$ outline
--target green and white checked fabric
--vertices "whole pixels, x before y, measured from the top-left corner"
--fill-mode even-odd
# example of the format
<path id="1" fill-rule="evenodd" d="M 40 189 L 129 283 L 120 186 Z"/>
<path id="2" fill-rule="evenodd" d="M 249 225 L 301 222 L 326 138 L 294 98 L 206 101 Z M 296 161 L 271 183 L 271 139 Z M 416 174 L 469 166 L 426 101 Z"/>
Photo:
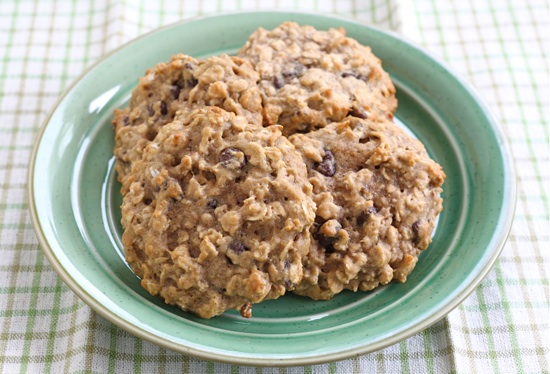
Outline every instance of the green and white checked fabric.
<path id="1" fill-rule="evenodd" d="M 214 373 L 550 373 L 549 206 L 550 176 L 549 93 L 549 5 L 547 0 L 308 0 L 235 1 L 209 0 L 188 1 L 74 0 L 0 0 L 0 373 L 80 373 L 201 372 Z M 175 353 L 133 337 L 96 314 L 63 284 L 42 254 L 31 226 L 25 187 L 28 161 L 36 132 L 63 89 L 87 67 L 107 52 L 138 35 L 162 25 L 198 15 L 259 8 L 274 9 L 295 9 L 343 15 L 401 32 L 445 60 L 474 84 L 501 121 L 512 150 L 518 177 L 518 204 L 510 237 L 495 267 L 481 285 L 463 304 L 441 321 L 423 332 L 384 350 L 352 359 L 324 365 L 287 368 L 253 368 L 207 362 Z"/>

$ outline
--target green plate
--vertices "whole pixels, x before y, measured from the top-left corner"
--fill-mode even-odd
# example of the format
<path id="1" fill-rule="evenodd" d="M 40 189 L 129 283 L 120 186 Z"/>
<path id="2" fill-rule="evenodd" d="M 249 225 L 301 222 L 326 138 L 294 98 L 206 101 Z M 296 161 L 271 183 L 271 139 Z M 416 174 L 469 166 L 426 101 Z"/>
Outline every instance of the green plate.
<path id="1" fill-rule="evenodd" d="M 139 337 L 173 350 L 210 360 L 253 365 L 299 365 L 338 360 L 381 349 L 421 331 L 445 316 L 472 292 L 494 264 L 506 240 L 514 213 L 516 190 L 513 167 L 501 128 L 471 87 L 428 53 L 397 35 L 345 19 L 304 13 L 256 12 L 200 18 L 162 28 L 133 41 L 102 59 L 73 84 L 59 101 L 42 128 L 32 155 L 28 183 L 28 191 L 33 223 L 39 241 L 51 264 L 70 288 L 96 311 L 115 324 Z M 203 320 L 168 305 L 146 293 L 123 259 L 121 244 L 120 209 L 121 199 L 113 170 L 113 131 L 110 123 L 113 109 L 126 105 L 133 88 L 146 69 L 180 52 L 200 58 L 219 53 L 235 53 L 257 27 L 272 28 L 287 19 L 319 28 L 344 27 L 350 36 L 371 47 L 395 82 L 399 101 L 396 119 L 425 144 L 432 157 L 442 165 L 447 175 L 443 193 L 444 207 L 431 245 L 420 257 L 417 267 L 405 284 L 393 283 L 372 292 L 345 292 L 328 301 L 317 302 L 301 297 L 290 295 L 254 306 L 254 316 L 248 321 L 232 311 L 210 320 Z"/>

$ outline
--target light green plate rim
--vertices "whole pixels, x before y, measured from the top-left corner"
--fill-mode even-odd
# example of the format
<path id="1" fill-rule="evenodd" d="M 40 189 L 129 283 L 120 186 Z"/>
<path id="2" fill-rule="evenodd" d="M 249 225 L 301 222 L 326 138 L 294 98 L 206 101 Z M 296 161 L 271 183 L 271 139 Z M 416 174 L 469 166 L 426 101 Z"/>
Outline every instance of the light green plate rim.
<path id="1" fill-rule="evenodd" d="M 418 333 L 443 317 L 462 302 L 488 273 L 501 252 L 511 227 L 516 202 L 516 180 L 508 146 L 500 126 L 469 84 L 455 74 L 442 62 L 400 36 L 343 18 L 305 13 L 277 12 L 253 12 L 212 16 L 175 24 L 149 33 L 112 52 L 93 66 L 68 89 L 45 121 L 32 152 L 28 178 L 28 191 L 32 221 L 39 242 L 51 264 L 66 284 L 83 300 L 109 321 L 139 337 L 172 350 L 210 360 L 249 365 L 304 365 L 339 360 L 378 350 Z M 254 316 L 247 321 L 232 311 L 211 320 L 202 320 L 164 304 L 144 291 L 121 257 L 119 211 L 120 198 L 112 169 L 112 110 L 126 103 L 132 89 L 145 70 L 179 52 L 201 57 L 222 53 L 234 53 L 256 27 L 272 28 L 287 19 L 319 28 L 344 27 L 348 35 L 373 48 L 394 80 L 398 91 L 399 107 L 395 118 L 424 143 L 432 157 L 443 166 L 448 176 L 444 186 L 444 206 L 432 244 L 420 257 L 417 267 L 405 284 L 393 283 L 369 293 L 344 292 L 328 302 L 316 302 L 292 295 L 254 306 Z"/>

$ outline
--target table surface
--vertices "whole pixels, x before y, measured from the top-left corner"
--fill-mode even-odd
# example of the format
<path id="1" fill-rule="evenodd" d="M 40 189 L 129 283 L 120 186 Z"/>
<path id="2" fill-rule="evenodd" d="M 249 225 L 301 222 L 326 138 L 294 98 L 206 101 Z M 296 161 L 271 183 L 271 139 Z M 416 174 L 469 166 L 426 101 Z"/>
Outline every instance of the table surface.
<path id="1" fill-rule="evenodd" d="M 266 373 L 393 373 L 397 372 L 474 373 L 550 373 L 549 240 L 549 68 L 549 3 L 543 0 L 452 0 L 448 1 L 408 0 L 213 1 L 168 1 L 94 0 L 85 2 L 61 0 L 1 0 L 0 8 L 0 373 L 31 372 L 106 372 L 129 373 L 149 372 Z M 107 321 L 92 310 L 64 285 L 44 256 L 32 228 L 26 191 L 28 162 L 36 135 L 45 117 L 65 88 L 89 66 L 111 50 L 144 33 L 160 26 L 199 15 L 265 8 L 308 11 L 346 16 L 401 33 L 446 61 L 474 85 L 499 119 L 510 146 L 517 173 L 518 197 L 514 221 L 509 238 L 497 263 L 479 287 L 457 308 L 435 325 L 408 339 L 380 351 L 343 361 L 313 366 L 282 368 L 259 368 L 208 362 L 167 350 L 136 338 Z"/>

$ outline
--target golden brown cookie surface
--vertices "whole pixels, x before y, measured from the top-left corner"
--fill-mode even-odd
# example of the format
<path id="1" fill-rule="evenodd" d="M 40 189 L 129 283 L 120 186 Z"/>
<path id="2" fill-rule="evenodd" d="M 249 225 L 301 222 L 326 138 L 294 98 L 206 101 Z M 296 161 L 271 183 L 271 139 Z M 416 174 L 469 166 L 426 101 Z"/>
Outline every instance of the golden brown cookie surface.
<path id="1" fill-rule="evenodd" d="M 404 282 L 416 263 L 418 254 L 429 245 L 437 214 L 442 210 L 441 186 L 446 176 L 439 165 L 429 158 L 422 144 L 409 136 L 392 122 L 376 122 L 349 117 L 344 122 L 331 124 L 322 129 L 305 134 L 296 134 L 289 138 L 303 156 L 313 188 L 313 198 L 317 205 L 316 221 L 311 230 L 313 239 L 311 249 L 304 261 L 304 279 L 294 292 L 317 299 L 328 299 L 345 289 L 358 290 L 369 290 L 394 279 Z"/>
<path id="2" fill-rule="evenodd" d="M 247 61 L 237 57 L 224 55 L 211 57 L 202 61 L 183 54 L 173 56 L 168 63 L 161 63 L 147 71 L 146 75 L 140 79 L 138 85 L 134 90 L 128 107 L 115 112 L 113 123 L 115 130 L 115 147 L 116 165 L 119 181 L 122 181 L 131 168 L 132 164 L 140 159 L 143 149 L 152 141 L 163 126 L 172 121 L 178 112 L 185 112 L 205 106 L 217 106 L 233 113 L 245 116 L 252 123 L 261 123 L 261 98 L 257 87 L 258 75 Z"/>
<path id="3" fill-rule="evenodd" d="M 270 31 L 261 28 L 254 32 L 247 42 L 239 51 L 239 56 L 250 60 L 260 76 L 259 86 L 263 99 L 264 122 L 268 125 L 279 124 L 283 126 L 283 133 L 288 136 L 297 132 L 301 133 L 324 127 L 328 123 L 342 120 L 348 115 L 364 118 L 391 118 L 397 105 L 394 86 L 389 76 L 382 68 L 380 60 L 373 54 L 369 48 L 346 36 L 344 29 L 317 30 L 310 26 L 301 26 L 291 22 L 287 22 Z"/>
<path id="4" fill-rule="evenodd" d="M 315 209 L 304 163 L 292 144 L 281 133 L 279 127 L 264 128 L 256 124 L 250 124 L 244 116 L 238 116 L 215 107 L 207 107 L 175 118 L 174 122 L 161 128 L 156 138 L 143 150 L 143 159 L 135 163 L 124 182 L 127 193 L 123 199 L 123 242 L 127 260 L 136 274 L 142 278 L 141 285 L 152 294 L 160 294 L 166 301 L 205 318 L 216 316 L 231 308 L 239 308 L 246 312 L 250 304 L 279 297 L 302 281 L 302 259 L 310 247 L 309 228 L 313 222 Z"/>

